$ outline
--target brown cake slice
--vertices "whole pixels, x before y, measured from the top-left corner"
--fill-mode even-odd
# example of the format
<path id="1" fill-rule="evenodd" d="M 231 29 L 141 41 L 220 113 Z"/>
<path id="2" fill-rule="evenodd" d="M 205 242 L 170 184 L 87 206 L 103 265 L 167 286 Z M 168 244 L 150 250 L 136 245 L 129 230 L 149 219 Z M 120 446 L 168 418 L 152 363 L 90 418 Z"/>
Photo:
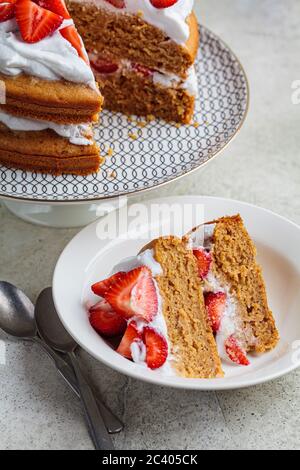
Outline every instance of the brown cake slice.
<path id="1" fill-rule="evenodd" d="M 248 361 L 246 353 L 250 352 L 262 353 L 273 349 L 279 340 L 279 336 L 272 313 L 268 305 L 266 290 L 261 268 L 256 261 L 256 248 L 247 231 L 240 215 L 222 218 L 195 229 L 188 237 L 193 246 L 195 256 L 198 261 L 199 269 L 199 274 L 202 279 L 206 305 L 209 318 L 212 323 L 221 357 L 230 359 L 237 363 L 247 365 Z"/>
<path id="2" fill-rule="evenodd" d="M 192 10 L 193 0 L 108 0 L 69 0 L 68 4 L 78 28 L 84 39 L 95 75 L 105 99 L 104 106 L 108 109 L 124 113 L 145 116 L 149 115 L 181 123 L 189 123 L 193 117 L 195 98 L 198 91 L 194 65 L 199 43 L 198 23 Z"/>
<path id="3" fill-rule="evenodd" d="M 152 246 L 155 260 L 159 263 L 163 273 L 155 278 L 157 282 L 162 299 L 163 314 L 166 321 L 168 334 L 171 345 L 171 353 L 174 359 L 172 363 L 178 374 L 190 378 L 214 378 L 223 376 L 222 367 L 210 325 L 206 314 L 204 301 L 197 269 L 197 264 L 192 252 L 181 239 L 174 237 L 166 237 L 153 241 Z"/>

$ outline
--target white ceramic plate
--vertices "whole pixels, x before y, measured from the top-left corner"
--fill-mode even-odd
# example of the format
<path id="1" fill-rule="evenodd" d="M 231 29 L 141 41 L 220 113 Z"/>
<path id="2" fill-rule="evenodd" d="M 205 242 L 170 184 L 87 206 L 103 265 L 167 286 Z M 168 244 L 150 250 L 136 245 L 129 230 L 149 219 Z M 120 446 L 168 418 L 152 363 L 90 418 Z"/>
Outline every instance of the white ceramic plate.
<path id="1" fill-rule="evenodd" d="M 62 254 L 56 266 L 53 282 L 54 300 L 60 317 L 68 331 L 80 345 L 94 357 L 116 370 L 132 377 L 161 385 L 190 389 L 209 390 L 231 389 L 245 387 L 274 379 L 291 371 L 300 365 L 300 317 L 299 313 L 300 297 L 300 227 L 285 219 L 267 210 L 246 203 L 218 198 L 194 196 L 185 196 L 147 202 L 147 216 L 139 216 L 139 235 L 136 226 L 126 230 L 126 215 L 120 215 L 120 234 L 113 240 L 100 240 L 96 233 L 103 235 L 104 230 L 116 223 L 116 212 L 107 217 L 105 226 L 103 221 L 94 223 L 83 230 L 71 241 Z M 90 326 L 85 307 L 86 303 L 96 300 L 90 292 L 90 286 L 93 282 L 105 278 L 110 272 L 113 266 L 126 256 L 135 255 L 143 245 L 152 238 L 148 229 L 156 226 L 157 216 L 149 221 L 148 216 L 155 204 L 172 204 L 177 210 L 173 232 L 179 233 L 182 226 L 176 226 L 183 209 L 186 214 L 189 207 L 197 208 L 195 223 L 202 222 L 201 204 L 204 209 L 204 219 L 209 220 L 225 215 L 241 214 L 258 250 L 258 260 L 262 266 L 267 287 L 270 306 L 274 313 L 281 339 L 275 350 L 257 357 L 252 356 L 250 367 L 224 366 L 225 378 L 210 380 L 163 376 L 157 371 L 151 371 L 124 358 L 115 352 Z M 165 215 L 162 226 L 168 225 L 169 217 Z"/>

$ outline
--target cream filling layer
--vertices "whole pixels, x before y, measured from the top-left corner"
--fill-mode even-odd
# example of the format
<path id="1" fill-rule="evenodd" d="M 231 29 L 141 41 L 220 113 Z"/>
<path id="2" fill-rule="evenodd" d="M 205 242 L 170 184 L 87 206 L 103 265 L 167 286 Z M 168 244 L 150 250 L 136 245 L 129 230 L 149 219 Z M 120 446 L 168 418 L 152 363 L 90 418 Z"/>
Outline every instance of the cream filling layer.
<path id="1" fill-rule="evenodd" d="M 92 3 L 99 7 L 112 11 L 116 14 L 139 14 L 145 21 L 161 30 L 171 39 L 177 43 L 182 45 L 188 40 L 190 33 L 189 27 L 186 20 L 192 12 L 194 4 L 194 0 L 179 0 L 172 6 L 165 8 L 157 8 L 153 6 L 150 0 L 125 0 L 125 8 L 117 8 L 106 0 L 73 0 L 79 3 Z"/>
<path id="2" fill-rule="evenodd" d="M 91 140 L 84 136 L 91 133 L 90 127 L 88 124 L 70 125 L 60 125 L 55 123 L 43 121 L 27 119 L 23 118 L 16 117 L 2 111 L 0 111 L 0 122 L 13 131 L 40 131 L 50 129 L 60 136 L 68 139 L 71 144 L 84 146 L 91 145 Z"/>
<path id="3" fill-rule="evenodd" d="M 188 77 L 184 80 L 180 77 L 173 74 L 169 74 L 163 73 L 156 71 L 153 75 L 153 82 L 158 84 L 167 88 L 179 88 L 184 89 L 191 95 L 197 97 L 198 95 L 198 84 L 195 66 L 192 66 L 188 71 Z"/>
<path id="4" fill-rule="evenodd" d="M 151 80 L 152 78 L 154 84 L 157 84 L 165 88 L 185 89 L 190 95 L 197 97 L 198 95 L 198 81 L 195 66 L 191 66 L 188 71 L 188 75 L 186 79 L 182 79 L 182 78 L 174 74 L 167 73 L 162 71 L 156 71 L 149 69 L 145 68 L 146 72 L 145 73 L 145 79 Z M 96 74 L 100 74 L 104 80 L 108 80 L 116 74 L 128 71 L 143 74 L 142 72 L 139 72 L 139 66 L 132 63 L 124 58 L 123 60 L 118 61 L 118 69 L 116 72 L 108 73 L 101 73 L 95 68 Z M 96 65 L 97 61 L 97 54 L 90 53 L 89 55 L 93 67 L 93 61 Z"/>
<path id="5" fill-rule="evenodd" d="M 60 34 L 60 30 L 73 24 L 73 20 L 64 20 L 60 28 L 51 35 L 38 42 L 33 44 L 24 42 L 21 37 L 16 21 L 13 19 L 0 24 L 0 72 L 5 75 L 16 76 L 22 73 L 43 79 L 52 80 L 57 80 L 64 79 L 71 82 L 85 84 L 96 90 L 97 89 L 93 73 L 90 67 L 78 54 L 75 48 Z"/>

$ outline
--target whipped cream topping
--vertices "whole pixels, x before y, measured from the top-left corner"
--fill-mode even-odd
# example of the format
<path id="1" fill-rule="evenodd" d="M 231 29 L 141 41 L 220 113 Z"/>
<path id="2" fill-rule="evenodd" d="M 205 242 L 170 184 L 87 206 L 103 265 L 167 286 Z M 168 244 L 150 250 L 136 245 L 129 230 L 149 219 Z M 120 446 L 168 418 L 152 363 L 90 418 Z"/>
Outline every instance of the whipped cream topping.
<path id="1" fill-rule="evenodd" d="M 153 6 L 150 0 L 125 0 L 125 7 L 121 9 L 115 7 L 106 0 L 74 0 L 80 3 L 93 3 L 99 7 L 105 8 L 117 14 L 142 14 L 143 19 L 150 24 L 160 29 L 171 39 L 175 42 L 182 45 L 188 40 L 190 33 L 189 27 L 186 20 L 193 10 L 194 0 L 179 0 L 173 5 L 169 7 L 159 9 Z"/>
<path id="2" fill-rule="evenodd" d="M 71 82 L 85 84 L 97 90 L 94 77 L 91 68 L 84 60 L 80 58 L 74 47 L 60 34 L 59 30 L 74 24 L 72 20 L 64 20 L 60 28 L 51 35 L 36 43 L 27 43 L 22 40 L 16 21 L 13 19 L 0 24 L 0 72 L 6 75 L 12 76 L 16 76 L 22 73 L 34 76 L 41 79 L 56 80 L 64 79 Z"/>
<path id="3" fill-rule="evenodd" d="M 61 125 L 50 122 L 35 120 L 27 119 L 13 116 L 5 112 L 0 111 L 0 122 L 10 129 L 14 131 L 40 131 L 48 129 L 52 130 L 59 135 L 69 140 L 71 144 L 78 145 L 91 145 L 91 141 L 85 136 L 91 133 L 90 127 L 88 124 L 72 125 Z"/>
<path id="4" fill-rule="evenodd" d="M 130 320 L 135 322 L 139 331 L 142 331 L 145 326 L 151 327 L 163 336 L 167 340 L 169 354 L 167 359 L 163 366 L 152 372 L 170 376 L 175 376 L 176 374 L 171 364 L 174 359 L 171 353 L 171 347 L 168 335 L 167 327 L 165 319 L 163 315 L 162 298 L 157 283 L 154 278 L 162 274 L 162 267 L 154 258 L 153 250 L 149 249 L 136 256 L 127 258 L 113 268 L 112 274 L 116 273 L 120 271 L 128 272 L 140 266 L 146 266 L 151 270 L 156 290 L 158 301 L 158 309 L 157 313 L 151 322 L 146 322 L 139 317 L 134 317 Z M 146 349 L 142 341 L 132 343 L 131 348 L 132 357 L 134 362 L 148 369 L 146 362 Z"/>

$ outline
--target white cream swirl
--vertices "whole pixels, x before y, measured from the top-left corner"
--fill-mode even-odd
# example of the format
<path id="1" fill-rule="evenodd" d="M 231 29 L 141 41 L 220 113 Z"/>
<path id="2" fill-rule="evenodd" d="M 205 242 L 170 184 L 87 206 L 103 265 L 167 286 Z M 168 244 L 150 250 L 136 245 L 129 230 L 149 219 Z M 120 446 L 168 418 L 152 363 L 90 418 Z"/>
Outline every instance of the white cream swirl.
<path id="1" fill-rule="evenodd" d="M 11 130 L 16 131 L 40 131 L 50 129 L 52 130 L 60 136 L 65 138 L 69 140 L 69 142 L 75 145 L 85 145 L 83 146 L 91 145 L 91 141 L 85 136 L 90 133 L 90 126 L 86 124 L 72 125 L 61 125 L 50 122 L 35 120 L 28 119 L 16 117 L 4 112 L 0 111 L 0 123 L 2 123 Z"/>
<path id="2" fill-rule="evenodd" d="M 41 79 L 56 80 L 64 79 L 71 82 L 85 84 L 97 90 L 94 77 L 90 67 L 78 54 L 69 41 L 68 41 L 60 34 L 59 30 L 73 24 L 73 20 L 65 20 L 59 29 L 49 36 L 36 43 L 26 43 L 22 39 L 15 19 L 0 23 L 0 72 L 5 75 L 16 76 L 22 73 L 34 76 Z"/>

